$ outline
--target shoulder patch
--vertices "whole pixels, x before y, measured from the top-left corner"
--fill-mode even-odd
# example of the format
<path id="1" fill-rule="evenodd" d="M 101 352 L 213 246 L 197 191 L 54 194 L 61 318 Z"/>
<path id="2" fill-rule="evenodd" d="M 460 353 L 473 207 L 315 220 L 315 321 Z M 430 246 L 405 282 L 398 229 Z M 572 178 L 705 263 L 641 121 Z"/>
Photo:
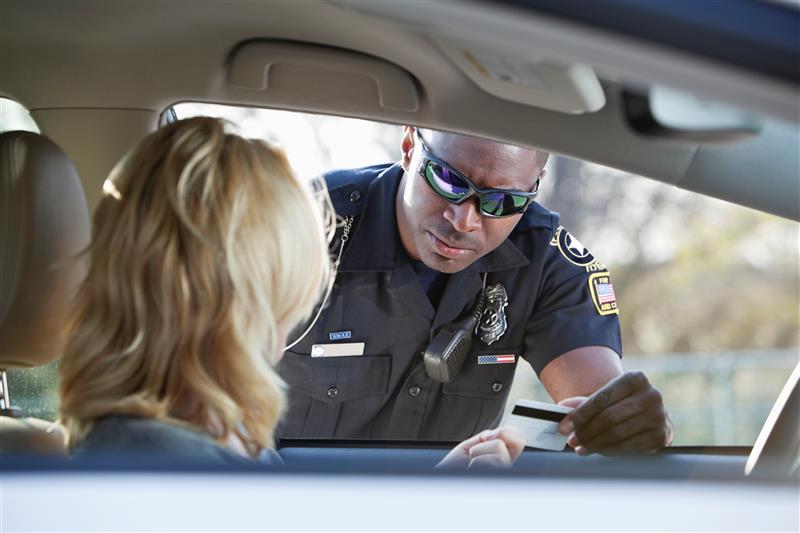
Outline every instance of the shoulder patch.
<path id="1" fill-rule="evenodd" d="M 589 290 L 594 304 L 599 315 L 606 315 L 619 314 L 615 293 L 608 272 L 599 272 L 590 275 L 588 279 Z"/>
<path id="2" fill-rule="evenodd" d="M 605 265 L 599 262 L 580 241 L 569 233 L 563 226 L 559 226 L 557 229 L 550 242 L 550 246 L 556 247 L 564 258 L 574 265 L 585 268 L 587 272 L 598 272 L 606 269 Z"/>

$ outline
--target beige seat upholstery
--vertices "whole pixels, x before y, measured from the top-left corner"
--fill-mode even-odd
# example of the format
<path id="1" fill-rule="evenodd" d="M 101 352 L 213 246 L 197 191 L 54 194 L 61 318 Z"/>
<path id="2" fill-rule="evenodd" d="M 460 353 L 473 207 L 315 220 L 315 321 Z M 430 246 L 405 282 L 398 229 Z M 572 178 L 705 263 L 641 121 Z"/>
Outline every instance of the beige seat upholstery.
<path id="1" fill-rule="evenodd" d="M 59 357 L 63 348 L 65 319 L 74 294 L 85 273 L 85 260 L 77 257 L 90 241 L 90 222 L 81 183 L 73 165 L 63 151 L 51 141 L 40 135 L 19 131 L 0 134 L 0 369 L 33 367 L 45 364 Z M 58 427 L 46 421 L 22 417 L 11 409 L 7 402 L 13 391 L 7 391 L 6 380 L 0 381 L 0 406 L 3 410 L 0 419 L 0 452 L 47 453 L 63 453 L 63 435 Z"/>

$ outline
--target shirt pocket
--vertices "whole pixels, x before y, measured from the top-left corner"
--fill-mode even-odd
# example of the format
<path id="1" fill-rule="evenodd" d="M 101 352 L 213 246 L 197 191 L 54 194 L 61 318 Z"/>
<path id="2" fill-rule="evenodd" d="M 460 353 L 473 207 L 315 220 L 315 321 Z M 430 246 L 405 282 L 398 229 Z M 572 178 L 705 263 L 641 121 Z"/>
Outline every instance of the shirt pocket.
<path id="1" fill-rule="evenodd" d="M 505 393 L 511 384 L 516 367 L 517 358 L 520 351 L 518 347 L 501 349 L 473 351 L 468 357 L 460 371 L 452 381 L 443 385 L 443 393 L 453 395 L 494 399 L 498 397 L 498 393 Z M 478 364 L 482 357 L 497 358 L 505 356 L 513 356 L 513 362 L 506 362 Z"/>
<path id="2" fill-rule="evenodd" d="M 462 438 L 466 438 L 484 429 L 494 427 L 501 417 L 504 405 L 513 380 L 520 348 L 501 349 L 473 351 L 456 377 L 449 383 L 443 384 L 443 404 L 450 413 L 456 413 L 460 420 L 458 433 Z M 514 356 L 513 362 L 503 363 L 478 364 L 479 358 L 484 357 Z"/>
<path id="3" fill-rule="evenodd" d="M 284 438 L 313 438 L 356 437 L 363 428 L 368 427 L 387 394 L 391 369 L 391 355 L 370 355 L 347 357 L 329 357 L 313 358 L 308 355 L 287 352 L 277 367 L 278 372 L 288 385 L 288 410 L 279 428 L 279 437 Z M 348 407 L 346 416 L 340 416 L 344 405 Z"/>

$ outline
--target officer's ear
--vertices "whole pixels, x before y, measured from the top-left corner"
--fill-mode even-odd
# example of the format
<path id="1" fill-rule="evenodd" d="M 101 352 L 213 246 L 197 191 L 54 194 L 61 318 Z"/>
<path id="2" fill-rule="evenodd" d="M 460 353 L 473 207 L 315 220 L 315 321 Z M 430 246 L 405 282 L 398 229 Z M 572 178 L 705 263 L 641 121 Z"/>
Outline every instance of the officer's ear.
<path id="1" fill-rule="evenodd" d="M 415 144 L 415 127 L 406 125 L 403 130 L 403 136 L 401 142 L 402 157 L 401 162 L 402 168 L 407 172 L 410 167 L 411 161 L 413 157 L 413 151 Z"/>
<path id="2" fill-rule="evenodd" d="M 541 170 L 538 178 L 540 182 L 543 181 L 546 175 L 546 167 L 550 154 L 547 152 L 542 151 L 538 151 L 539 164 L 541 165 Z"/>

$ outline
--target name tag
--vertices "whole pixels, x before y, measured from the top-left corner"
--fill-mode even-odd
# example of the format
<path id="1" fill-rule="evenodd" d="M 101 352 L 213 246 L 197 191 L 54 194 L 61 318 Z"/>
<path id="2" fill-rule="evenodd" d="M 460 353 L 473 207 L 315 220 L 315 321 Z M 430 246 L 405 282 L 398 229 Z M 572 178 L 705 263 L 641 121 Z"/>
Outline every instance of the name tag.
<path id="1" fill-rule="evenodd" d="M 558 428 L 559 424 L 564 417 L 574 409 L 570 408 L 531 400 L 518 400 L 506 424 L 517 429 L 525 436 L 526 446 L 557 451 L 563 450 L 566 445 L 568 437 L 559 433 Z"/>
<path id="2" fill-rule="evenodd" d="M 341 357 L 362 356 L 364 353 L 364 349 L 365 343 L 361 342 L 355 343 L 312 344 L 311 353 L 311 357 Z"/>

